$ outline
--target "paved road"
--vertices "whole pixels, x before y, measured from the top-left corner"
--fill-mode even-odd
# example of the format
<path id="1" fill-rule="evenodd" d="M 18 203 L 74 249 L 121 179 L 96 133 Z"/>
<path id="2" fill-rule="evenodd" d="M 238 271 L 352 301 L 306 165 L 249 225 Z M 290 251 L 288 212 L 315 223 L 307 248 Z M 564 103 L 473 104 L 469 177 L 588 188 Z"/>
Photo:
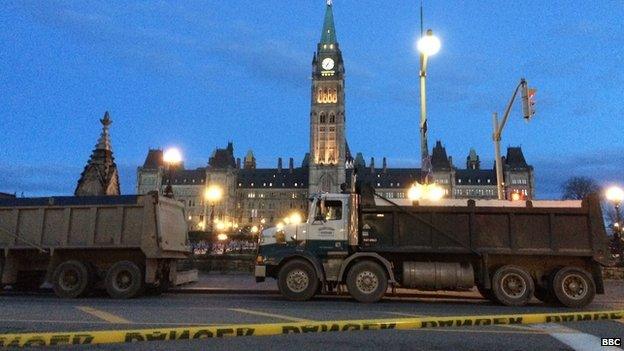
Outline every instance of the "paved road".
<path id="1" fill-rule="evenodd" d="M 523 308 L 515 308 L 499 306 L 485 300 L 471 298 L 390 298 L 376 304 L 361 304 L 345 297 L 322 297 L 306 302 L 290 302 L 274 295 L 166 294 L 160 297 L 147 297 L 131 300 L 112 300 L 105 297 L 98 297 L 74 300 L 60 300 L 49 294 L 16 295 L 5 294 L 0 297 L 0 334 L 9 332 L 132 329 L 165 326 L 238 324 L 243 323 L 267 323 L 288 321 L 385 318 L 415 316 L 428 316 L 557 312 L 569 312 L 569 309 L 547 307 L 536 302 Z M 406 350 L 422 349 L 427 350 L 476 350 L 493 349 L 516 350 L 584 350 L 588 349 L 605 350 L 599 346 L 599 337 L 624 337 L 624 324 L 616 321 L 604 321 L 548 325 L 491 327 L 404 331 L 391 330 L 244 338 L 106 345 L 95 348 L 102 350 L 192 350 L 199 349 L 222 350 L 274 350 L 289 349 L 312 350 L 363 350 L 367 349 Z M 584 310 L 624 309 L 624 302 L 617 293 L 622 291 L 622 284 L 608 286 L 613 293 L 602 297 Z M 94 346 L 62 348 L 70 350 L 92 350 Z"/>

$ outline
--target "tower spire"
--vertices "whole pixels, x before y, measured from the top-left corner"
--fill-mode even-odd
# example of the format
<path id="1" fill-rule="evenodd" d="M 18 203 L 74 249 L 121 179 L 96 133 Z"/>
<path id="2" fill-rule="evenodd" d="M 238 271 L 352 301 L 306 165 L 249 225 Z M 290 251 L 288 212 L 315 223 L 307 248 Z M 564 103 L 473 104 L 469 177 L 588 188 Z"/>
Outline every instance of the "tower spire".
<path id="1" fill-rule="evenodd" d="M 75 191 L 75 196 L 89 196 L 120 195 L 119 178 L 117 167 L 114 161 L 110 136 L 109 132 L 109 128 L 112 123 L 108 112 L 105 112 L 104 116 L 100 121 L 102 125 L 102 132 L 87 164 L 82 172 Z"/>
<path id="2" fill-rule="evenodd" d="M 327 4 L 324 21 L 321 39 L 320 44 L 334 44 L 337 42 L 333 15 L 333 9 L 332 0 L 327 0 Z"/>
<path id="3" fill-rule="evenodd" d="M 102 125 L 102 131 L 99 139 L 96 145 L 96 149 L 105 150 L 112 150 L 111 140 L 110 139 L 109 128 L 112 123 L 108 111 L 106 111 L 103 118 L 100 121 Z"/>

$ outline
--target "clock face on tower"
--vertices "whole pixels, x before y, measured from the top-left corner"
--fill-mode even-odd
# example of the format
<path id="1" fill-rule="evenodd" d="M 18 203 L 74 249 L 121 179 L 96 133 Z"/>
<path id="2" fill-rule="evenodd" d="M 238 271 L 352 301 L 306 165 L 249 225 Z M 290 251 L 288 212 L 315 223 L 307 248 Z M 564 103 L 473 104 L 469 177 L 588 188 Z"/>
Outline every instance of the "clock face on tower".
<path id="1" fill-rule="evenodd" d="M 334 60 L 331 58 L 325 58 L 322 62 L 322 68 L 325 70 L 332 70 L 334 67 Z"/>

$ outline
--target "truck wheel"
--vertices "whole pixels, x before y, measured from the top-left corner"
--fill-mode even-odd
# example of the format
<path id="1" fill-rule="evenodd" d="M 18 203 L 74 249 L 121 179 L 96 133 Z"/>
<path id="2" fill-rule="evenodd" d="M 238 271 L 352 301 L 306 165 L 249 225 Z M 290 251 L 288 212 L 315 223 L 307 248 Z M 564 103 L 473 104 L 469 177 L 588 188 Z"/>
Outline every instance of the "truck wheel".
<path id="1" fill-rule="evenodd" d="M 125 299 L 132 298 L 138 295 L 142 292 L 144 285 L 143 273 L 140 267 L 134 263 L 129 261 L 121 261 L 116 263 L 108 269 L 105 280 L 105 284 L 106 290 L 110 297 L 117 299 Z"/>
<path id="2" fill-rule="evenodd" d="M 319 284 L 319 280 L 313 266 L 307 262 L 300 260 L 294 260 L 286 263 L 280 270 L 278 276 L 278 286 L 280 291 L 283 296 L 290 300 L 299 301 L 303 301 L 311 299 L 316 292 Z"/>
<path id="3" fill-rule="evenodd" d="M 379 301 L 384 295 L 388 286 L 388 279 L 385 270 L 377 263 L 369 261 L 363 261 L 355 264 L 348 272 L 346 282 L 348 291 L 352 297 L 361 302 L 369 303 Z"/>
<path id="4" fill-rule="evenodd" d="M 497 301 L 505 305 L 512 306 L 522 306 L 528 303 L 532 297 L 535 289 L 532 277 L 524 270 L 518 266 L 508 265 L 498 269 L 493 276 L 492 281 L 492 290 Z"/>
<path id="5" fill-rule="evenodd" d="M 75 260 L 68 260 L 58 265 L 54 271 L 52 280 L 53 290 L 58 297 L 65 298 L 76 298 L 81 296 L 88 290 L 89 284 L 89 272 L 87 266 L 82 262 Z"/>
<path id="6" fill-rule="evenodd" d="M 569 307 L 582 307 L 587 305 L 593 301 L 596 291 L 595 284 L 590 274 L 580 268 L 570 267 L 565 267 L 556 272 L 553 279 L 553 289 L 554 297 L 563 305 Z"/>

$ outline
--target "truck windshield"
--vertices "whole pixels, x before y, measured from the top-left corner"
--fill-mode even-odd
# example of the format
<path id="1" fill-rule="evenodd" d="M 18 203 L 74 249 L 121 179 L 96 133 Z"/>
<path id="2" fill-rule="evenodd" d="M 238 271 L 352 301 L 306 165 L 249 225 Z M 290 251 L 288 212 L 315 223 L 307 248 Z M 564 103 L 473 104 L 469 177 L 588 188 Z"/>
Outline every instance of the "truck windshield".
<path id="1" fill-rule="evenodd" d="M 322 208 L 322 201 L 317 201 L 316 213 L 321 215 L 325 220 L 342 220 L 342 202 L 338 200 L 325 200 L 324 203 L 324 208 Z"/>

